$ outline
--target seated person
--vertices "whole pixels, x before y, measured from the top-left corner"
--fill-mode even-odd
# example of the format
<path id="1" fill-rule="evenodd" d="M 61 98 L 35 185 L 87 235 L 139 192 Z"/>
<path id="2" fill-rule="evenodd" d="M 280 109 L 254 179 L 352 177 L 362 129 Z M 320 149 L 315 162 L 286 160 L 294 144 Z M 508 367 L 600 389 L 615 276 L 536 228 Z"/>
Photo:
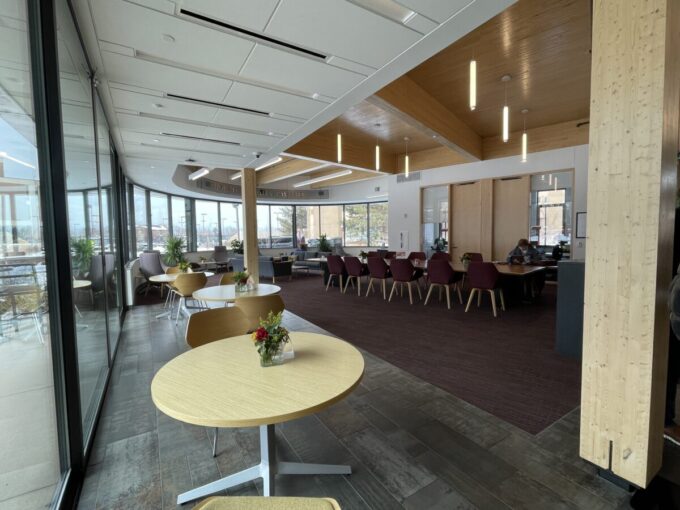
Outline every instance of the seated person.
<path id="1" fill-rule="evenodd" d="M 518 242 L 516 247 L 510 251 L 507 257 L 507 263 L 526 264 L 534 263 L 540 260 L 540 254 L 534 247 L 530 245 L 527 239 L 522 238 Z"/>

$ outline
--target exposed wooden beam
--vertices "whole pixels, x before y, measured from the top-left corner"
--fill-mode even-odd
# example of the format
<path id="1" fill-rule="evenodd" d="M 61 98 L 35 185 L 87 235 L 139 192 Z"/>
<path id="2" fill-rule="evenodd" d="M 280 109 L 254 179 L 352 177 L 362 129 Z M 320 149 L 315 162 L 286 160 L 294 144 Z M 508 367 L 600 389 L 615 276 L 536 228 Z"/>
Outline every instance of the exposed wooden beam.
<path id="1" fill-rule="evenodd" d="M 288 149 L 284 152 L 294 157 L 309 158 L 316 160 L 328 162 L 332 164 L 337 164 L 337 147 L 336 134 L 315 132 Z M 375 144 L 351 139 L 344 136 L 342 142 L 342 165 L 352 168 L 363 168 L 372 171 L 375 167 Z M 393 153 L 382 153 L 381 158 L 381 171 L 393 174 L 396 170 L 396 160 Z"/>
<path id="2" fill-rule="evenodd" d="M 430 135 L 436 134 L 438 142 L 462 154 L 470 161 L 482 160 L 482 138 L 461 120 L 457 116 L 429 94 L 408 76 L 404 75 L 369 97 L 367 101 L 397 116 L 408 123 Z"/>
<path id="3" fill-rule="evenodd" d="M 534 153 L 554 149 L 586 144 L 589 142 L 589 128 L 588 119 L 586 118 L 530 129 L 527 130 L 528 142 L 528 153 Z M 503 142 L 500 136 L 484 138 L 482 142 L 483 156 L 485 160 L 521 154 L 521 141 L 522 131 L 511 132 L 509 142 Z"/>
<path id="4" fill-rule="evenodd" d="M 270 184 L 287 178 L 292 177 L 306 173 L 315 168 L 317 168 L 322 164 L 314 161 L 293 159 L 270 167 L 257 172 L 257 184 L 259 185 Z"/>
<path id="5" fill-rule="evenodd" d="M 409 153 L 409 167 L 410 171 L 417 171 L 443 167 L 458 164 L 469 162 L 467 158 L 461 155 L 461 154 L 446 147 L 439 147 L 431 149 Z M 404 154 L 398 155 L 397 168 L 400 173 L 404 171 Z"/>

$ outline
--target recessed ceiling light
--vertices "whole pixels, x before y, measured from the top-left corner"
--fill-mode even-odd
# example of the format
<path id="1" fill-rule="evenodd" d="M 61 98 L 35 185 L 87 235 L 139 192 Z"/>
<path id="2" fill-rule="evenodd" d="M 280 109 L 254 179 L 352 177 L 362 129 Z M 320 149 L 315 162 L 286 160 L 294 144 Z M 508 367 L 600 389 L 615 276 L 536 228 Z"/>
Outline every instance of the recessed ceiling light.
<path id="1" fill-rule="evenodd" d="M 155 166 L 151 165 L 150 167 L 151 169 L 155 169 Z"/>
<path id="2" fill-rule="evenodd" d="M 153 142 L 158 143 L 159 141 L 159 139 L 153 139 Z"/>
<path id="3" fill-rule="evenodd" d="M 162 37 L 163 41 L 170 43 L 174 43 L 175 42 L 175 38 L 172 35 L 165 33 L 161 35 L 163 36 Z"/>
<path id="4" fill-rule="evenodd" d="M 153 107 L 159 109 L 165 108 L 164 107 L 164 105 L 160 103 L 153 103 Z"/>
<path id="5" fill-rule="evenodd" d="M 312 94 L 312 98 L 314 99 L 318 99 L 319 98 L 319 94 L 315 92 L 315 93 Z"/>
<path id="6" fill-rule="evenodd" d="M 271 131 L 269 131 L 268 134 L 268 136 L 272 136 L 275 134 Z"/>

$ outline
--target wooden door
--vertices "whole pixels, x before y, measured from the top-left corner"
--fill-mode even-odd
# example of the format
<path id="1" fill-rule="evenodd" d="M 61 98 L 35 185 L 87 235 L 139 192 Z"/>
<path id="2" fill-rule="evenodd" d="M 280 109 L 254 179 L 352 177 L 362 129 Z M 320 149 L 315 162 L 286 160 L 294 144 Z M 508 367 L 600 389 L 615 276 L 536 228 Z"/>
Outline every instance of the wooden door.
<path id="1" fill-rule="evenodd" d="M 528 238 L 529 228 L 529 208 L 530 186 L 530 176 L 517 177 L 493 180 L 493 260 L 505 260 L 507 254 L 517 243 L 520 238 Z"/>
<path id="2" fill-rule="evenodd" d="M 452 185 L 451 194 L 451 254 L 454 261 L 458 261 L 465 252 L 482 252 L 482 184 L 480 180 L 476 182 Z"/>

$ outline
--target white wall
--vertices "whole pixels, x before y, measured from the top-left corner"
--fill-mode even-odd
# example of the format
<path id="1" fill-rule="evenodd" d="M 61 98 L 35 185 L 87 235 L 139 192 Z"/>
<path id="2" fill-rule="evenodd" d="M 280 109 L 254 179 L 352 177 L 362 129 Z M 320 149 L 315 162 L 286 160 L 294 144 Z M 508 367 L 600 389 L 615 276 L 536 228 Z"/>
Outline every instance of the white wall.
<path id="1" fill-rule="evenodd" d="M 421 235 L 420 220 L 420 189 L 423 187 L 492 178 L 574 169 L 574 199 L 573 203 L 574 215 L 572 222 L 575 236 L 575 212 L 586 212 L 588 151 L 588 144 L 573 147 L 529 154 L 527 162 L 522 164 L 519 156 L 509 157 L 432 169 L 420 172 L 420 181 L 397 183 L 397 176 L 388 177 L 389 201 L 389 249 L 408 251 L 420 250 Z M 572 259 L 585 259 L 585 239 L 572 239 Z M 408 232 L 408 246 L 400 247 L 401 232 Z"/>

